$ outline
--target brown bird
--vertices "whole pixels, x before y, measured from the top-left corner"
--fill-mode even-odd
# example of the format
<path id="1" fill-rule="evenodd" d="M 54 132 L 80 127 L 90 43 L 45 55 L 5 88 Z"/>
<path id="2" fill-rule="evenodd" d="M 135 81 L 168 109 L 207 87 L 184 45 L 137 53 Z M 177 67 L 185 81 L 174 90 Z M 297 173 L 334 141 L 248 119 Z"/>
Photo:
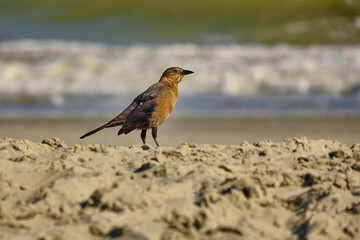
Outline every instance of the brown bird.
<path id="1" fill-rule="evenodd" d="M 99 131 L 105 128 L 113 127 L 122 125 L 122 128 L 118 131 L 118 135 L 127 134 L 136 129 L 141 129 L 141 139 L 145 145 L 146 133 L 148 129 L 152 128 L 152 136 L 157 146 L 159 145 L 156 139 L 157 137 L 157 128 L 168 118 L 176 103 L 178 94 L 178 84 L 185 75 L 194 73 L 194 72 L 177 67 L 170 67 L 162 75 L 159 81 L 151 86 L 146 90 L 135 98 L 131 104 L 121 113 L 109 122 L 91 131 L 80 137 L 82 139 Z"/>

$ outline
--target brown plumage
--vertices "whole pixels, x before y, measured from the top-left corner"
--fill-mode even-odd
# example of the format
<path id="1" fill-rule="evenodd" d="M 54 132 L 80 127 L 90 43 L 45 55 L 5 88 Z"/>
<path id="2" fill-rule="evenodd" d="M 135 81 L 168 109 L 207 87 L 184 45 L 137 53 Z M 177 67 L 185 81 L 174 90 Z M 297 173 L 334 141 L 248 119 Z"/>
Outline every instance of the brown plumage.
<path id="1" fill-rule="evenodd" d="M 193 73 L 192 71 L 187 70 L 177 67 L 170 67 L 162 75 L 159 81 L 151 86 L 146 90 L 134 99 L 132 103 L 121 113 L 109 122 L 91 131 L 80 137 L 82 139 L 99 131 L 105 128 L 113 127 L 122 125 L 122 128 L 118 131 L 118 135 L 127 134 L 136 129 L 141 129 L 141 139 L 145 145 L 146 131 L 151 128 L 153 138 L 157 146 L 159 145 L 156 139 L 157 137 L 157 128 L 168 118 L 176 103 L 178 94 L 178 84 L 185 75 Z"/>

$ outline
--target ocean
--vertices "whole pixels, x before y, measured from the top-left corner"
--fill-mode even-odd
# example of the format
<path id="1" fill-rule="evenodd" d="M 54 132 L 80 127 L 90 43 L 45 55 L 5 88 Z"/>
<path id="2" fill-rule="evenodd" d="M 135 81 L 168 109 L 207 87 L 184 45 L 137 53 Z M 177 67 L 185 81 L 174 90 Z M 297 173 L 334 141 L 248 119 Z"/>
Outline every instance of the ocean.
<path id="1" fill-rule="evenodd" d="M 0 105 L 1 117 L 14 116 L 87 116 L 116 114 L 128 105 L 136 96 L 158 80 L 165 69 L 171 66 L 178 66 L 192 70 L 195 74 L 185 77 L 179 85 L 179 97 L 175 113 L 179 115 L 220 115 L 224 116 L 293 115 L 360 115 L 360 46 L 298 46 L 282 45 L 270 46 L 241 44 L 213 45 L 187 44 L 168 44 L 150 45 L 146 44 L 122 45 L 108 45 L 100 43 L 75 42 L 52 40 L 17 40 L 0 42 Z"/>
<path id="2" fill-rule="evenodd" d="M 172 66 L 178 66 L 196 72 L 182 80 L 179 86 L 179 97 L 173 116 L 207 117 L 320 116 L 360 116 L 360 4 L 356 1 L 340 1 L 334 0 L 314 1 L 302 0 L 289 2 L 280 0 L 272 1 L 196 1 L 182 0 L 176 5 L 167 1 L 100 1 L 36 1 L 0 0 L 0 118 L 27 117 L 78 117 L 113 116 L 121 112 L 136 96 L 158 80 L 165 69 Z"/>

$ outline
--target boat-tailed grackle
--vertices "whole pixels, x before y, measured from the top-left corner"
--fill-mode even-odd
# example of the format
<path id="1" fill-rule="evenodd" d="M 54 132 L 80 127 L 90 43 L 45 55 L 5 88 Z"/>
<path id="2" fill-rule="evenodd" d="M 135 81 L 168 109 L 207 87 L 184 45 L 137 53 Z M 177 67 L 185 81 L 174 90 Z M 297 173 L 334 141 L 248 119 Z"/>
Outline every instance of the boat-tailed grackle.
<path id="1" fill-rule="evenodd" d="M 109 122 L 91 131 L 80 137 L 82 139 L 99 131 L 105 128 L 118 126 L 122 126 L 117 135 L 126 134 L 136 129 L 141 129 L 141 139 L 145 145 L 146 133 L 148 129 L 152 129 L 152 136 L 157 146 L 159 146 L 157 139 L 157 128 L 168 118 L 176 103 L 178 95 L 178 84 L 185 75 L 193 73 L 192 71 L 187 70 L 177 67 L 170 67 L 162 75 L 159 81 L 151 86 L 146 90 L 135 98 L 131 104 L 121 113 Z"/>

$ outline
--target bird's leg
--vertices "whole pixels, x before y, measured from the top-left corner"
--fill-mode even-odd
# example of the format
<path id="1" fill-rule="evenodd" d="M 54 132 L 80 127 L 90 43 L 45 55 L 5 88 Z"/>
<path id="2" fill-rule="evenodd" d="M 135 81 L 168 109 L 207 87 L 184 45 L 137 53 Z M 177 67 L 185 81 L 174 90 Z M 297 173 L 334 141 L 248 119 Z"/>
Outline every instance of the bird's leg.
<path id="1" fill-rule="evenodd" d="M 153 127 L 152 130 L 152 136 L 157 146 L 158 148 L 159 146 L 159 145 L 156 139 L 157 137 L 157 127 Z"/>
<path id="2" fill-rule="evenodd" d="M 146 134 L 147 130 L 145 129 L 144 128 L 141 132 L 141 138 L 143 142 L 143 144 L 146 144 L 145 138 L 146 140 Z"/>

